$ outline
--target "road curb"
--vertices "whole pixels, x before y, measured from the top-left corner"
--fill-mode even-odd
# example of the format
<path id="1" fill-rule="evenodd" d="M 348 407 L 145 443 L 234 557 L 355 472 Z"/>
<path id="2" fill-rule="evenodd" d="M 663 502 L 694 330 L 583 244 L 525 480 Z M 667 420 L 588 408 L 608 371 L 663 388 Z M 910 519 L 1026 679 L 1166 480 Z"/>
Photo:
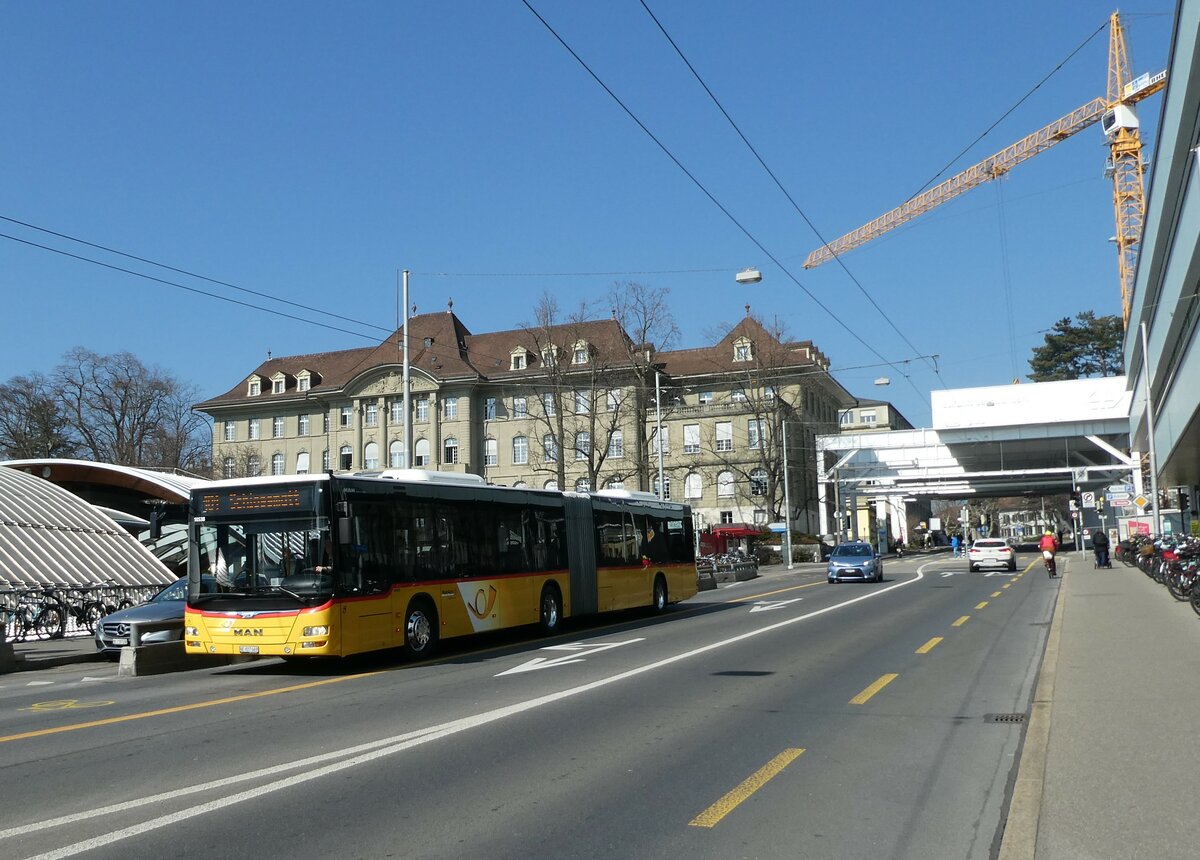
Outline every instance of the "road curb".
<path id="1" fill-rule="evenodd" d="M 1063 588 L 1070 572 L 1064 571 L 1060 576 L 1055 608 L 1034 696 L 998 857 L 1002 860 L 1033 860 L 1036 851 L 1052 712 L 1053 699 L 1062 623 L 1066 600 Z"/>

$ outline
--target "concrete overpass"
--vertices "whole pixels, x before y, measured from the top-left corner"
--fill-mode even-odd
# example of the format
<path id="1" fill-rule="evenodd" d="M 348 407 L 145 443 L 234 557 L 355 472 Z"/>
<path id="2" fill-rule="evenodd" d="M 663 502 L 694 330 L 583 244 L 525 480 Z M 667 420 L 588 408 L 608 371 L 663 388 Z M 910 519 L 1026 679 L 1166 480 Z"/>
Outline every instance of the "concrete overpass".
<path id="1" fill-rule="evenodd" d="M 1142 492 L 1139 454 L 1129 452 L 1129 413 L 1131 396 L 1124 377 L 1103 378 L 937 391 L 931 394 L 933 427 L 927 429 L 823 435 L 816 438 L 822 534 L 837 531 L 832 517 L 851 500 L 855 511 L 862 496 L 875 500 L 877 520 L 891 522 L 893 535 L 905 534 L 906 499 L 987 497 L 1063 493 L 1075 488 L 1088 490 L 1131 479 L 1137 492 Z"/>

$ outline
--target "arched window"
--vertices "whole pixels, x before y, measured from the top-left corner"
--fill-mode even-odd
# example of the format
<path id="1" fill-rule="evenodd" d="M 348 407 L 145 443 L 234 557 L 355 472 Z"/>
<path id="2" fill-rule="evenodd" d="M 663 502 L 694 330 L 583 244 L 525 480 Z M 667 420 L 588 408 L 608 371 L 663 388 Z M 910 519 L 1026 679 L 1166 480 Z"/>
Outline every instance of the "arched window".
<path id="1" fill-rule="evenodd" d="M 528 441 L 528 437 L 520 435 L 513 438 L 512 460 L 513 464 L 527 464 L 529 451 Z"/>
<path id="2" fill-rule="evenodd" d="M 582 477 L 575 482 L 575 490 L 578 492 L 588 492 L 591 488 L 591 484 L 588 478 Z"/>
<path id="3" fill-rule="evenodd" d="M 702 495 L 702 481 L 701 476 L 697 473 L 690 473 L 685 477 L 684 499 L 699 499 Z"/>
<path id="4" fill-rule="evenodd" d="M 224 478 L 231 478 L 235 477 L 235 472 L 236 466 L 234 457 L 225 457 L 223 463 L 222 474 Z"/>
<path id="5" fill-rule="evenodd" d="M 393 468 L 404 468 L 404 448 L 402 440 L 393 440 L 389 446 L 389 466 Z"/>
<path id="6" fill-rule="evenodd" d="M 353 468 L 353 459 L 352 448 L 348 445 L 343 445 L 339 451 L 339 470 L 348 471 Z"/>
<path id="7" fill-rule="evenodd" d="M 310 467 L 310 456 L 308 452 L 301 452 L 297 455 L 296 466 L 296 474 L 303 475 L 309 473 Z"/>
<path id="8" fill-rule="evenodd" d="M 496 466 L 498 463 L 498 440 L 491 438 L 485 439 L 485 455 L 484 464 L 487 466 Z"/>
<path id="9" fill-rule="evenodd" d="M 415 442 L 414 459 L 414 466 L 418 467 L 430 465 L 430 443 L 428 439 L 420 439 Z"/>
<path id="10" fill-rule="evenodd" d="M 271 475 L 284 475 L 284 455 L 281 453 L 277 453 L 272 456 L 271 463 Z"/>
<path id="11" fill-rule="evenodd" d="M 444 450 L 443 463 L 452 464 L 459 462 L 459 446 L 456 437 L 447 437 L 444 441 Z"/>
<path id="12" fill-rule="evenodd" d="M 370 470 L 379 469 L 379 447 L 376 442 L 372 441 L 366 444 L 364 450 L 364 468 Z"/>
<path id="13" fill-rule="evenodd" d="M 558 484 L 556 480 L 552 479 L 544 483 L 544 489 L 551 490 L 558 490 Z"/>
<path id="14" fill-rule="evenodd" d="M 728 471 L 724 471 L 718 474 L 717 483 L 717 493 L 718 497 L 730 497 L 734 495 L 734 476 L 732 472 Z"/>
<path id="15" fill-rule="evenodd" d="M 528 484 L 524 481 L 518 481 L 513 484 L 513 488 L 528 488 Z"/>
<path id="16" fill-rule="evenodd" d="M 247 476 L 252 477 L 260 476 L 261 470 L 261 462 L 258 454 L 252 454 L 248 457 L 247 464 Z"/>
<path id="17" fill-rule="evenodd" d="M 752 496 L 765 496 L 767 493 L 768 478 L 766 470 L 759 468 L 750 473 L 750 491 Z"/>

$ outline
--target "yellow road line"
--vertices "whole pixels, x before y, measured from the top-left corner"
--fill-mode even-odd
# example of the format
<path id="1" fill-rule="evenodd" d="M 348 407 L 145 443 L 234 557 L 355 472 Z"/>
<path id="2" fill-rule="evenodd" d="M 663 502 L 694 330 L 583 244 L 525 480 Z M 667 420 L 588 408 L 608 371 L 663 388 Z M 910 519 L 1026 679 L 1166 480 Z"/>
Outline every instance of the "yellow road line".
<path id="1" fill-rule="evenodd" d="M 914 652 L 920 654 L 924 654 L 928 653 L 942 641 L 943 641 L 943 637 L 933 637 Z"/>
<path id="2" fill-rule="evenodd" d="M 987 606 L 989 602 L 985 601 L 983 601 L 978 604 L 977 604 L 975 608 L 977 609 L 981 609 Z"/>
<path id="3" fill-rule="evenodd" d="M 1008 589 L 1011 585 L 1011 583 L 1007 583 L 1002 586 L 1002 589 Z"/>
<path id="4" fill-rule="evenodd" d="M 0 736 L 0 743 L 50 735 L 184 712 L 234 703 L 279 694 L 314 688 L 334 683 L 383 674 L 379 672 L 369 672 L 327 679 L 252 693 L 172 707 L 108 718 L 52 728 L 35 730 L 6 736 Z"/>
<path id="5" fill-rule="evenodd" d="M 952 626 L 956 627 L 960 627 L 964 624 L 969 620 L 970 616 L 965 615 L 960 617 L 954 622 L 953 622 Z"/>
<path id="6" fill-rule="evenodd" d="M 1001 591 L 997 591 L 992 593 L 991 597 L 994 598 L 1000 597 L 1002 593 Z"/>
<path id="7" fill-rule="evenodd" d="M 729 600 L 725 603 L 735 603 L 756 600 L 760 599 L 764 597 L 819 585 L 824 584 L 824 581 L 792 586 L 768 592 Z"/>
<path id="8" fill-rule="evenodd" d="M 888 684 L 897 678 L 898 674 L 884 674 L 876 681 L 850 700 L 850 704 L 860 705 L 865 703 Z"/>
<path id="9" fill-rule="evenodd" d="M 728 814 L 779 773 L 789 764 L 806 751 L 802 748 L 789 748 L 782 752 L 695 818 L 689 822 L 690 826 L 712 828 Z"/>

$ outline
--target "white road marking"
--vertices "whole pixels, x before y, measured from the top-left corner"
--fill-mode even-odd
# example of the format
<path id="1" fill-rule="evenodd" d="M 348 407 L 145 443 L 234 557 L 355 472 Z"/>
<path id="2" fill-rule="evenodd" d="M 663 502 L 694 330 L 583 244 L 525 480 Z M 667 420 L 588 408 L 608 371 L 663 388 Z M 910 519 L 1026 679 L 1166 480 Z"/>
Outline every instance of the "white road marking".
<path id="1" fill-rule="evenodd" d="M 27 683 L 25 686 L 47 686 L 52 685 L 56 682 L 50 681 L 32 681 Z"/>
<path id="2" fill-rule="evenodd" d="M 520 665 L 499 673 L 495 677 L 521 673 L 566 665 L 573 663 L 584 662 L 584 658 L 575 656 L 565 656 L 556 658 L 534 658 Z M 540 650 L 558 650 L 574 652 L 585 651 L 589 654 L 596 653 L 629 644 L 644 641 L 644 637 L 632 640 L 612 643 L 571 643 L 546 647 Z"/>
<path id="3" fill-rule="evenodd" d="M 779 601 L 757 601 L 752 607 L 750 613 L 770 611 L 783 608 L 786 606 L 803 600 L 803 598 L 792 598 L 794 599 Z"/>
<path id="4" fill-rule="evenodd" d="M 418 731 L 410 732 L 377 741 L 211 782 L 44 821 L 0 830 L 0 839 L 40 832 L 54 827 L 107 815 L 236 783 L 271 776 L 289 770 L 304 768 L 345 755 L 351 757 L 233 794 L 224 796 L 134 825 L 106 833 L 32 857 L 27 860 L 60 860 L 184 821 L 386 757 L 420 745 L 605 687 L 711 651 L 745 641 L 866 600 L 875 599 L 888 592 L 923 580 L 926 565 L 922 565 L 912 579 L 798 616 L 794 617 L 571 688 Z"/>

